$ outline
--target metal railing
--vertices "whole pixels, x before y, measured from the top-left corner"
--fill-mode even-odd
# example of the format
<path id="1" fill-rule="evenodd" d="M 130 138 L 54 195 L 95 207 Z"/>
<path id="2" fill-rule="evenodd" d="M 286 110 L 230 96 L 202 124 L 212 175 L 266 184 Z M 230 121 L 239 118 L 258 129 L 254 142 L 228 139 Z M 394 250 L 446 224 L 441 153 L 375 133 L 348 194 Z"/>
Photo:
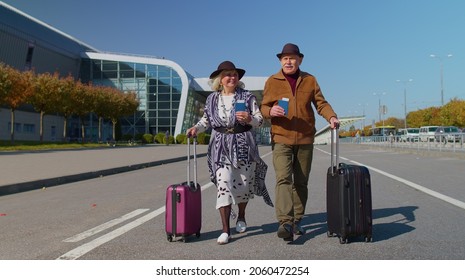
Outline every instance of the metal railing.
<path id="1" fill-rule="evenodd" d="M 388 148 L 411 149 L 433 151 L 461 152 L 465 152 L 465 133 L 459 133 L 457 134 L 441 135 L 433 140 L 427 141 L 421 141 L 417 139 L 408 140 L 401 136 L 383 136 L 351 137 L 340 138 L 340 143 L 351 143 L 384 147 Z"/>

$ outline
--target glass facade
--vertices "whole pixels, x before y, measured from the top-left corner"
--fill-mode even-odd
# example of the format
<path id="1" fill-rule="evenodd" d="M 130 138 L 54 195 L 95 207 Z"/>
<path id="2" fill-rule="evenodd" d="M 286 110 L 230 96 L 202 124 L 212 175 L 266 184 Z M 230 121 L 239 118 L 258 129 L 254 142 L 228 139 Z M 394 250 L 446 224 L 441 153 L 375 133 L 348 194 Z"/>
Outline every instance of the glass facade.
<path id="1" fill-rule="evenodd" d="M 117 140 L 135 137 L 140 134 L 148 133 L 152 134 L 169 132 L 174 136 L 183 133 L 201 118 L 206 98 L 211 91 L 206 78 L 194 78 L 175 62 L 162 58 L 150 56 L 128 55 L 102 52 L 72 37 L 10 7 L 0 3 L 0 60 L 17 69 L 33 69 L 37 73 L 52 73 L 57 72 L 63 77 L 70 75 L 77 80 L 95 85 L 112 86 L 124 92 L 135 92 L 139 100 L 139 109 L 132 115 L 121 118 L 116 127 Z M 84 120 L 74 117 L 67 120 L 67 139 L 62 139 L 64 119 L 59 116 L 46 126 L 45 131 L 51 131 L 50 135 L 44 135 L 46 140 L 94 141 L 101 140 L 111 140 L 113 136 L 112 124 L 108 120 L 104 121 L 100 136 L 98 128 L 99 123 L 95 114 L 91 114 Z M 35 121 L 37 116 L 29 113 L 35 111 L 27 106 L 16 113 L 28 119 L 20 122 L 24 126 L 15 125 L 18 138 L 29 140 L 38 138 L 39 132 Z M 7 127 L 8 117 L 1 117 L 0 125 Z M 81 127 L 83 121 L 86 139 L 81 139 Z M 252 86 L 261 92 L 263 81 Z M 10 134 L 0 134 L 0 138 L 9 139 Z"/>
<path id="2" fill-rule="evenodd" d="M 190 88 L 187 97 L 185 111 L 185 116 L 182 125 L 182 131 L 184 132 L 198 122 L 203 115 L 205 103 L 206 103 L 206 94 L 197 92 Z"/>
<path id="3" fill-rule="evenodd" d="M 115 87 L 124 92 L 135 92 L 139 100 L 139 105 L 138 112 L 132 116 L 127 116 L 121 120 L 122 135 L 131 135 L 147 133 L 155 134 L 168 132 L 172 135 L 174 135 L 182 91 L 182 83 L 181 78 L 177 72 L 172 68 L 167 66 L 142 63 L 83 58 L 81 65 L 80 77 L 82 82 L 86 83 L 90 82 L 95 85 L 99 85 Z"/>

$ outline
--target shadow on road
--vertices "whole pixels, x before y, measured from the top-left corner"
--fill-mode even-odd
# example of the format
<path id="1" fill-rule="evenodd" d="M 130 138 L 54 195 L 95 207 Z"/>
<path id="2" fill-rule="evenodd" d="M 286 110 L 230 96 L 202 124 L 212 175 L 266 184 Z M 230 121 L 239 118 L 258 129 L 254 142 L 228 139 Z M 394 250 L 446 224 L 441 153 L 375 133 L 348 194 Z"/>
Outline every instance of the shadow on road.
<path id="1" fill-rule="evenodd" d="M 415 228 L 407 224 L 415 221 L 414 211 L 419 208 L 416 206 L 405 206 L 405 207 L 374 209 L 372 213 L 373 219 L 373 238 L 372 242 L 378 242 L 390 239 L 403 234 L 413 231 Z M 301 236 L 297 236 L 292 244 L 297 245 L 303 245 L 308 241 L 320 235 L 326 235 L 327 231 L 326 217 L 326 212 L 305 215 L 302 221 L 302 226 L 307 233 Z M 259 226 L 249 226 L 246 234 L 236 234 L 234 229 L 233 222 L 231 222 L 232 241 L 251 236 L 273 233 L 277 232 L 278 223 L 270 223 Z M 220 229 L 215 231 L 203 232 L 198 240 L 195 236 L 188 237 L 187 242 L 194 242 L 204 240 L 216 239 L 221 233 Z M 395 220 L 383 223 L 377 223 L 376 220 L 390 217 L 397 218 Z M 350 242 L 356 242 L 363 241 L 363 238 L 353 238 Z"/>
<path id="2" fill-rule="evenodd" d="M 373 211 L 373 218 L 374 222 L 373 229 L 373 236 L 374 241 L 380 241 L 387 240 L 400 235 L 413 231 L 415 228 L 408 224 L 415 221 L 415 216 L 414 212 L 419 208 L 416 206 L 403 206 L 405 207 L 391 208 L 377 209 Z M 387 217 L 398 217 L 398 219 L 390 222 L 382 223 L 376 223 L 376 219 L 381 219 Z"/>
<path id="3" fill-rule="evenodd" d="M 373 233 L 372 242 L 377 242 L 390 239 L 397 236 L 407 233 L 415 229 L 415 228 L 409 225 L 407 225 L 415 220 L 414 211 L 419 208 L 416 206 L 406 206 L 404 207 L 374 209 L 372 213 L 373 221 Z M 319 235 L 327 233 L 326 217 L 326 213 L 318 213 L 314 214 L 310 214 L 305 216 L 303 220 L 303 226 L 307 233 L 294 241 L 294 244 L 303 244 L 307 241 Z M 384 223 L 377 223 L 376 220 L 388 217 L 399 217 L 396 220 Z M 350 242 L 365 240 L 362 238 L 354 238 Z"/>
<path id="4" fill-rule="evenodd" d="M 414 211 L 419 208 L 416 206 L 406 206 L 404 207 L 374 209 L 372 213 L 373 217 L 373 238 L 372 242 L 377 242 L 390 239 L 397 236 L 413 231 L 415 228 L 407 224 L 415 221 Z M 293 243 L 295 245 L 303 245 L 308 241 L 320 235 L 326 235 L 327 231 L 327 217 L 325 212 L 319 213 L 305 215 L 302 221 L 302 227 L 306 230 L 306 234 L 295 239 Z M 262 225 L 262 231 L 256 234 L 275 232 L 277 228 L 277 223 L 275 224 L 266 224 Z M 376 220 L 389 217 L 399 218 L 392 221 L 383 223 L 377 223 Z M 353 242 L 364 240 L 363 238 L 354 238 L 350 241 Z"/>

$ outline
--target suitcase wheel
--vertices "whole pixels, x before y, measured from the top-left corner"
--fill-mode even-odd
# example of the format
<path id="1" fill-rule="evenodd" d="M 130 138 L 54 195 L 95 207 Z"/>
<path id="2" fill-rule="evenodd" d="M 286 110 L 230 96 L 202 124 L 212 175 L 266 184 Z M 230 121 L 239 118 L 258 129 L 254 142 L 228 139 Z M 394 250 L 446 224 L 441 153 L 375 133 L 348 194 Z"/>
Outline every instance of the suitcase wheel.
<path id="1" fill-rule="evenodd" d="M 368 242 L 366 243 L 371 242 L 372 242 L 372 236 L 366 236 L 365 238 L 365 242 Z"/>
<path id="2" fill-rule="evenodd" d="M 200 238 L 200 232 L 198 232 L 195 234 L 197 238 Z"/>
<path id="3" fill-rule="evenodd" d="M 168 234 L 167 235 L 167 240 L 170 242 L 174 241 L 173 240 L 173 236 Z"/>
<path id="4" fill-rule="evenodd" d="M 335 234 L 329 231 L 327 231 L 327 237 L 332 237 L 337 236 Z"/>

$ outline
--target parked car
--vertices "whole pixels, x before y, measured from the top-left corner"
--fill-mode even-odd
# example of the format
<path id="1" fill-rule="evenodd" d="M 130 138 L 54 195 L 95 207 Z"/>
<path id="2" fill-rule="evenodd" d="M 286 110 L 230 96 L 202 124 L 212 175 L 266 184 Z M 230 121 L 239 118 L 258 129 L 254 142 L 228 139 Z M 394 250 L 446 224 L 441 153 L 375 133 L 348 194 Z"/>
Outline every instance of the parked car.
<path id="1" fill-rule="evenodd" d="M 435 137 L 434 136 L 435 132 L 438 127 L 439 126 L 421 126 L 419 132 L 419 140 L 423 142 L 434 141 Z"/>
<path id="2" fill-rule="evenodd" d="M 439 142 L 445 142 L 443 143 L 452 142 L 457 142 L 461 140 L 462 133 L 457 127 L 453 126 L 439 126 L 436 130 L 434 136 L 436 141 Z"/>
<path id="3" fill-rule="evenodd" d="M 406 128 L 402 129 L 398 129 L 398 131 L 399 141 L 406 142 L 415 142 L 419 140 L 419 128 Z"/>

